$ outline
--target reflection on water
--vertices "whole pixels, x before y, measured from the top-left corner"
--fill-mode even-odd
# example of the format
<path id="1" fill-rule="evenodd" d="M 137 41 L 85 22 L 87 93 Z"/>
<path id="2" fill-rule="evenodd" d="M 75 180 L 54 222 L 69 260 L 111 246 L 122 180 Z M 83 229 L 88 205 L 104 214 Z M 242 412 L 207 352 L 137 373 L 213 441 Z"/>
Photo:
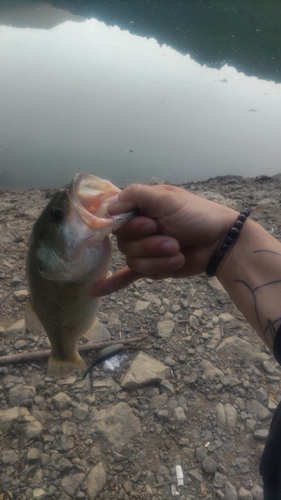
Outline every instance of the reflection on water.
<path id="1" fill-rule="evenodd" d="M 6 26 L 0 27 L 1 64 L 0 99 L 0 187 L 24 186 L 28 187 L 59 186 L 69 181 L 76 172 L 88 172 L 106 178 L 122 186 L 134 181 L 142 182 L 153 176 L 174 181 L 206 179 L 213 176 L 229 174 L 243 175 L 274 174 L 280 171 L 281 148 L 279 119 L 280 115 L 281 84 L 246 76 L 225 65 L 220 70 L 208 68 L 166 46 L 161 46 L 154 40 L 133 35 L 116 27 L 109 27 L 93 18 L 82 22 L 67 21 L 48 30 L 17 28 Z"/>

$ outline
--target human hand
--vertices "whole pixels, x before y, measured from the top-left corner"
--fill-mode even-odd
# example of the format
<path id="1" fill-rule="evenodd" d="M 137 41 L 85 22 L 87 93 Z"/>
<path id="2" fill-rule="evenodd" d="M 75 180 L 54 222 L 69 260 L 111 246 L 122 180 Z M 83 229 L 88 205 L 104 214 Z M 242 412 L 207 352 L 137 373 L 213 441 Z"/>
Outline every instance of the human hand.
<path id="1" fill-rule="evenodd" d="M 120 193 L 109 203 L 108 212 L 113 215 L 137 209 L 142 215 L 133 219 L 116 232 L 119 250 L 127 256 L 127 267 L 119 271 L 109 278 L 100 282 L 92 287 L 91 293 L 96 296 L 106 295 L 118 290 L 143 277 L 148 277 L 155 279 L 186 277 L 202 273 L 206 270 L 209 262 L 237 218 L 237 212 L 231 209 L 195 195 L 181 188 L 169 185 L 148 186 L 137 184 L 131 184 Z"/>

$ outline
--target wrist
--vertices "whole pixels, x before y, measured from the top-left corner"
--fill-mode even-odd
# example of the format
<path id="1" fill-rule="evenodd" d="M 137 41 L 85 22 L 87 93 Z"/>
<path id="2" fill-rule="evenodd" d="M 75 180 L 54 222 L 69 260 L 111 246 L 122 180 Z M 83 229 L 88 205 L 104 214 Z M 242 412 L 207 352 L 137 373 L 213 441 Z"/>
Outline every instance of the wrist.
<path id="1" fill-rule="evenodd" d="M 221 241 L 218 249 L 209 262 L 206 272 L 207 276 L 212 277 L 217 275 L 233 248 L 239 236 L 244 224 L 249 216 L 251 212 L 247 209 L 243 209 L 239 214 L 235 213 L 235 221 L 228 224 L 228 229 L 224 233 L 224 237 Z M 232 217 L 228 217 L 232 220 Z"/>

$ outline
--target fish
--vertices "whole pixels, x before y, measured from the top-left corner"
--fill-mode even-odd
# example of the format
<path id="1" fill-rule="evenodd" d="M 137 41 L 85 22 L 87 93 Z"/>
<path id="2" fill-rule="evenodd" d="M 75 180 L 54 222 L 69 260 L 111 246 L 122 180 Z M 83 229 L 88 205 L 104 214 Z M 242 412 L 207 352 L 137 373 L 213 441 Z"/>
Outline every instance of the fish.
<path id="1" fill-rule="evenodd" d="M 78 339 L 91 329 L 99 332 L 102 327 L 97 318 L 101 298 L 91 296 L 90 290 L 93 285 L 108 276 L 111 249 L 110 234 L 136 215 L 132 212 L 110 216 L 107 211 L 108 200 L 119 193 L 120 189 L 108 181 L 90 174 L 78 173 L 70 184 L 58 190 L 36 220 L 31 232 L 26 261 L 26 273 L 29 292 L 25 314 L 26 328 L 35 335 L 44 329 L 51 343 L 51 353 L 48 360 L 47 371 L 48 375 L 60 377 L 66 376 L 75 368 L 85 371 L 87 366 L 78 352 Z"/>

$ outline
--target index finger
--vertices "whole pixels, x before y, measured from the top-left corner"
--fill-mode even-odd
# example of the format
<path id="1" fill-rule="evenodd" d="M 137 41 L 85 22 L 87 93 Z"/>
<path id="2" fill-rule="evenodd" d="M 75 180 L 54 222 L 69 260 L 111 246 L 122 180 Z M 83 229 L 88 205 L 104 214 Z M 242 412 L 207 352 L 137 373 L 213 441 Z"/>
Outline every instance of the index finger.
<path id="1" fill-rule="evenodd" d="M 141 214 L 153 218 L 158 216 L 159 208 L 159 201 L 165 199 L 165 194 L 166 196 L 173 186 L 164 185 L 150 186 L 139 184 L 131 184 L 122 191 L 112 198 L 108 200 L 108 213 L 111 215 L 128 212 L 135 209 L 139 210 Z"/>

